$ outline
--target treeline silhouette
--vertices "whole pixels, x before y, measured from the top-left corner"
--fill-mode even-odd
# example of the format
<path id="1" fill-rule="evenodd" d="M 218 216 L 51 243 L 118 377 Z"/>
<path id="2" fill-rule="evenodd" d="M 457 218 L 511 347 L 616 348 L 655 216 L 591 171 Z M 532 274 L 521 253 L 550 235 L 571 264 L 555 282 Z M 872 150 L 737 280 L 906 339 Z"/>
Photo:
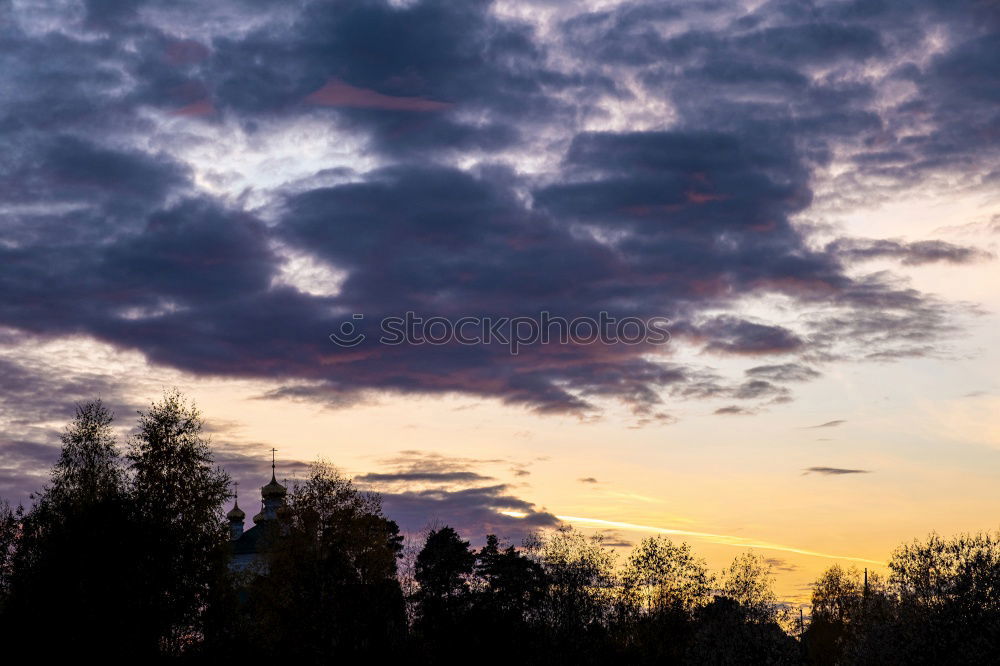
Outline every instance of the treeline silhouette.
<path id="1" fill-rule="evenodd" d="M 112 413 L 99 401 L 81 405 L 62 436 L 62 450 L 47 486 L 35 495 L 29 508 L 0 505 L 0 628 L 4 655 L 43 659 L 99 658 L 105 662 L 237 663 L 243 660 L 280 660 L 291 664 L 378 663 L 403 659 L 416 664 L 489 663 L 556 664 L 842 664 L 995 663 L 1000 637 L 1000 539 L 993 535 L 931 537 L 900 547 L 892 556 L 887 577 L 832 566 L 814 583 L 808 623 L 776 600 L 768 563 L 752 551 L 738 556 L 729 568 L 714 576 L 689 547 L 659 536 L 638 543 L 621 567 L 600 539 L 566 528 L 530 538 L 517 548 L 490 535 L 478 550 L 448 525 L 429 530 L 417 548 L 406 548 L 397 524 L 384 515 L 378 494 L 361 492 L 329 465 L 317 462 L 306 480 L 293 486 L 276 520 L 262 523 L 265 555 L 248 568 L 233 567 L 223 509 L 231 494 L 227 474 L 215 466 L 197 409 L 174 391 L 139 414 L 138 425 L 121 450 L 112 430 Z"/>

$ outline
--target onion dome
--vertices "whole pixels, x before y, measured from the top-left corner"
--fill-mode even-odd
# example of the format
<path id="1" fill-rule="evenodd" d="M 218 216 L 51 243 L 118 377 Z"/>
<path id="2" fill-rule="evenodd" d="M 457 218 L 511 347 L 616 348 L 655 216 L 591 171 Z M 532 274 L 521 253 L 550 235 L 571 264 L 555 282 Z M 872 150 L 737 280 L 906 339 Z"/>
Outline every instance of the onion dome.
<path id="1" fill-rule="evenodd" d="M 272 478 L 269 483 L 261 488 L 261 494 L 263 499 L 283 499 L 287 494 L 287 489 L 276 481 L 274 474 L 272 474 Z"/>
<path id="2" fill-rule="evenodd" d="M 253 517 L 253 521 L 255 525 L 265 521 L 270 520 L 266 514 L 263 510 L 257 514 Z"/>
<path id="3" fill-rule="evenodd" d="M 246 513 L 240 509 L 237 500 L 234 504 L 233 509 L 229 511 L 226 515 L 227 519 L 231 522 L 241 522 L 245 519 Z"/>

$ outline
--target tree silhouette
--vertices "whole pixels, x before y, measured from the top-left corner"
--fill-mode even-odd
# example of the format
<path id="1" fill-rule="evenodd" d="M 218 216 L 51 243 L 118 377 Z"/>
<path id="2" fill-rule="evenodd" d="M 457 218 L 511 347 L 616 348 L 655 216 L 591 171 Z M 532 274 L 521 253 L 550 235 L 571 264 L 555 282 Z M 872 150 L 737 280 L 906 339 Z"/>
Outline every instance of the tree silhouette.
<path id="1" fill-rule="evenodd" d="M 501 549 L 496 535 L 487 535 L 486 545 L 476 554 L 475 572 L 482 585 L 479 604 L 492 614 L 506 619 L 510 622 L 527 620 L 540 603 L 544 596 L 547 582 L 543 568 L 537 563 L 521 553 L 512 545 Z"/>
<path id="2" fill-rule="evenodd" d="M 631 611 L 647 614 L 678 611 L 687 613 L 707 601 L 711 589 L 712 577 L 703 561 L 694 556 L 687 543 L 675 544 L 667 537 L 660 536 L 646 538 L 633 550 L 622 574 L 623 595 Z"/>
<path id="3" fill-rule="evenodd" d="M 176 391 L 170 391 L 139 415 L 137 432 L 129 438 L 127 458 L 133 479 L 130 495 L 134 513 L 142 533 L 142 550 L 139 563 L 141 569 L 143 613 L 161 648 L 169 653 L 178 653 L 202 638 L 202 616 L 213 587 L 225 578 L 228 535 L 223 523 L 222 504 L 230 496 L 228 475 L 214 466 L 208 440 L 202 435 L 203 421 L 197 408 Z"/>
<path id="4" fill-rule="evenodd" d="M 743 608 L 749 620 L 762 623 L 773 622 L 777 619 L 778 609 L 777 599 L 773 587 L 773 577 L 770 566 L 761 555 L 748 551 L 736 557 L 730 567 L 723 572 L 720 578 L 719 594 L 734 601 Z"/>
<path id="5" fill-rule="evenodd" d="M 887 580 L 870 573 L 866 584 L 857 568 L 832 567 L 814 584 L 812 621 L 806 636 L 810 661 L 816 663 L 984 663 L 993 661 L 1000 638 L 1000 535 L 982 534 L 945 538 L 933 533 L 924 540 L 916 540 L 897 549 L 889 562 L 890 576 Z"/>
<path id="6" fill-rule="evenodd" d="M 60 438 L 62 443 L 60 456 L 52 471 L 51 485 L 45 497 L 46 502 L 58 504 L 63 508 L 96 503 L 121 497 L 124 491 L 124 471 L 112 425 L 115 416 L 100 400 L 78 405 L 73 423 L 65 429 Z"/>
<path id="7" fill-rule="evenodd" d="M 616 593 L 615 554 L 603 545 L 603 539 L 597 535 L 589 537 L 567 525 L 546 534 L 527 540 L 525 544 L 528 556 L 540 565 L 545 575 L 546 586 L 537 613 L 542 643 L 537 657 L 539 662 L 563 661 L 583 664 L 600 662 L 611 648 L 607 634 L 607 623 Z"/>
<path id="8" fill-rule="evenodd" d="M 414 578 L 419 587 L 416 594 L 417 610 L 414 626 L 421 660 L 427 663 L 457 663 L 463 655 L 474 649 L 478 625 L 470 615 L 472 607 L 470 580 L 477 560 L 468 541 L 464 541 L 452 527 L 445 526 L 429 531 L 414 564 Z"/>
<path id="9" fill-rule="evenodd" d="M 7 500 L 0 500 L 0 620 L 4 615 L 4 610 L 9 601 L 10 592 L 15 570 L 15 560 L 21 535 L 24 516 L 24 510 L 23 505 L 13 509 Z"/>
<path id="10" fill-rule="evenodd" d="M 889 583 L 897 598 L 898 606 L 891 633 L 891 643 L 899 657 L 913 663 L 986 663 L 995 660 L 1000 639 L 1000 534 L 961 534 L 949 539 L 932 533 L 925 539 L 902 545 L 894 553 L 889 563 L 890 575 Z"/>
<path id="11" fill-rule="evenodd" d="M 694 610 L 694 630 L 686 655 L 688 662 L 710 664 L 737 664 L 744 663 L 791 664 L 799 661 L 800 651 L 794 640 L 785 633 L 777 623 L 779 606 L 773 589 L 773 577 L 769 566 L 763 557 L 749 550 L 737 556 L 729 567 L 721 573 L 716 597 Z"/>
<path id="12" fill-rule="evenodd" d="M 142 552 L 125 482 L 123 463 L 117 451 L 112 427 L 113 415 L 99 400 L 78 406 L 74 419 L 61 436 L 62 447 L 60 456 L 52 471 L 49 485 L 33 497 L 35 504 L 18 518 L 9 512 L 3 519 L 9 574 L 9 597 L 4 609 L 3 625 L 15 631 L 23 645 L 45 644 L 49 655 L 59 658 L 78 652 L 102 652 L 110 657 L 154 653 L 157 646 L 143 640 L 144 624 L 136 591 L 141 576 L 135 565 Z M 52 626 L 61 626 L 59 643 L 49 640 Z M 108 631 L 121 638 L 105 646 Z M 17 523 L 14 545 L 10 541 L 12 521 Z"/>
<path id="13" fill-rule="evenodd" d="M 674 662 L 680 660 L 693 631 L 692 622 L 694 610 L 708 601 L 712 579 L 704 562 L 696 557 L 687 544 L 675 544 L 665 536 L 646 538 L 633 549 L 620 575 L 621 589 L 616 606 L 615 631 L 619 641 L 630 653 L 632 659 L 642 663 Z"/>
<path id="14" fill-rule="evenodd" d="M 428 533 L 423 547 L 417 556 L 415 564 L 415 579 L 418 584 L 419 622 L 425 628 L 432 624 L 440 624 L 451 622 L 459 612 L 464 611 L 468 600 L 469 586 L 468 579 L 474 570 L 475 556 L 468 541 L 463 541 L 452 527 L 445 526 Z"/>
<path id="15" fill-rule="evenodd" d="M 712 664 L 725 665 L 758 664 L 778 665 L 801 663 L 801 652 L 795 640 L 786 634 L 776 622 L 762 619 L 752 606 L 747 606 L 728 596 L 716 596 L 708 603 L 695 609 L 692 625 L 692 631 L 681 661 L 690 664 Z"/>
<path id="16" fill-rule="evenodd" d="M 856 568 L 846 569 L 836 564 L 829 568 L 813 583 L 811 620 L 807 638 L 808 649 L 812 662 L 822 664 L 832 664 L 837 662 L 843 653 L 844 643 L 848 635 L 862 620 L 861 609 L 863 602 L 863 585 L 860 572 Z"/>
<path id="17" fill-rule="evenodd" d="M 468 541 L 463 541 L 452 527 L 447 526 L 429 532 L 423 548 L 416 558 L 416 579 L 420 586 L 420 595 L 423 600 L 430 602 L 446 602 L 460 597 L 469 591 L 468 577 L 472 572 L 475 565 L 475 556 L 470 549 Z"/>

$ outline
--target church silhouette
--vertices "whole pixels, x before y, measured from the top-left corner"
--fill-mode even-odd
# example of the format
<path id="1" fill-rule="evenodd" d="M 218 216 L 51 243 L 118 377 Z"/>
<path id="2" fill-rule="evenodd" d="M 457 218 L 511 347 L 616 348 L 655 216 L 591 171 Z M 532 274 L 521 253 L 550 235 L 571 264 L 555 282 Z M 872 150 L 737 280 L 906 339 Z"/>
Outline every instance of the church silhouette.
<path id="1" fill-rule="evenodd" d="M 245 512 L 238 505 L 238 493 L 233 507 L 227 514 L 230 530 L 232 558 L 230 568 L 235 571 L 243 571 L 253 566 L 262 564 L 262 556 L 267 550 L 276 534 L 277 521 L 280 513 L 286 506 L 287 488 L 276 481 L 274 452 L 272 448 L 272 477 L 269 483 L 261 488 L 261 510 L 252 518 L 254 526 L 244 531 Z"/>

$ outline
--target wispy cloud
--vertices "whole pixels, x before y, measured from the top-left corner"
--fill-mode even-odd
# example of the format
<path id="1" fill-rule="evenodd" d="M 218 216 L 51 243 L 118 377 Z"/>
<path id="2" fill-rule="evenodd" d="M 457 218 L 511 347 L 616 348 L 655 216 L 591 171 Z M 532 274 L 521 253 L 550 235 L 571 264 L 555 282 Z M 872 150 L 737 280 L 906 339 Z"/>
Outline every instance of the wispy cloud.
<path id="1" fill-rule="evenodd" d="M 354 477 L 357 481 L 369 483 L 423 482 L 432 482 L 443 483 L 462 482 L 466 483 L 470 482 L 494 480 L 494 477 L 482 475 L 478 473 L 466 471 L 440 472 L 416 472 L 384 473 L 368 473 Z"/>
<path id="2" fill-rule="evenodd" d="M 788 562 L 782 558 L 774 557 L 765 558 L 765 562 L 774 570 L 786 572 L 791 572 L 800 568 L 796 565 Z"/>
<path id="3" fill-rule="evenodd" d="M 601 537 L 603 545 L 609 547 L 618 547 L 627 548 L 632 546 L 635 544 L 631 540 L 626 538 L 619 530 L 611 529 L 604 530 L 598 530 L 597 533 Z"/>
<path id="4" fill-rule="evenodd" d="M 802 427 L 805 429 L 812 429 L 831 428 L 839 426 L 847 422 L 843 419 L 839 419 L 837 420 L 833 420 L 816 425 Z"/>
<path id="5" fill-rule="evenodd" d="M 756 410 L 736 405 L 729 405 L 716 409 L 713 413 L 716 415 L 752 415 L 756 414 Z"/>
<path id="6" fill-rule="evenodd" d="M 815 466 L 804 469 L 803 475 L 811 474 L 830 475 L 866 474 L 871 470 L 842 468 L 819 466 Z"/>
<path id="7" fill-rule="evenodd" d="M 752 538 L 675 529 L 617 521 L 565 515 L 556 515 L 558 519 L 571 524 L 589 527 L 618 529 L 686 537 L 718 544 L 736 547 L 787 552 L 828 559 L 853 561 L 881 565 L 885 562 L 855 556 L 839 555 L 758 540 Z"/>

